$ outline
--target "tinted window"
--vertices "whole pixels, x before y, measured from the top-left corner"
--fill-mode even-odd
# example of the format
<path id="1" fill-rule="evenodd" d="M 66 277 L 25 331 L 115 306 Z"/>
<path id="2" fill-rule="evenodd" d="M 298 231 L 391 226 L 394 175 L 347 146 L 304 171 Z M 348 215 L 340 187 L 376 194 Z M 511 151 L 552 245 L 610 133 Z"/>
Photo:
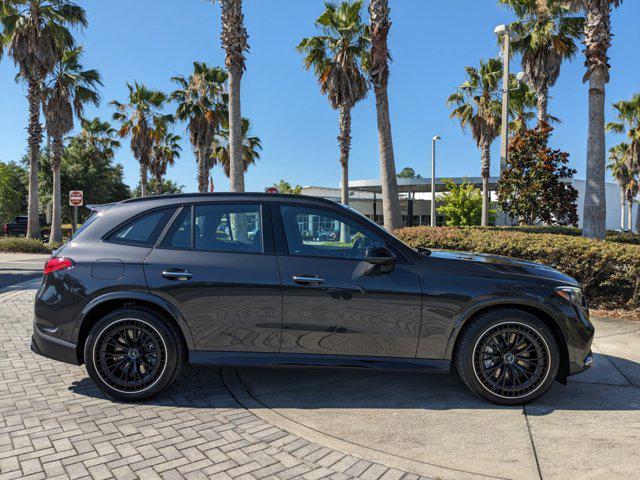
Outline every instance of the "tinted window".
<path id="1" fill-rule="evenodd" d="M 182 210 L 175 219 L 162 240 L 159 246 L 164 248 L 185 249 L 191 249 L 191 228 L 192 224 L 191 213 L 191 207 L 187 207 L 182 209 Z"/>
<path id="2" fill-rule="evenodd" d="M 376 244 L 384 245 L 384 240 L 347 217 L 335 212 L 302 207 L 282 206 L 280 210 L 282 215 L 289 253 L 293 255 L 306 255 L 358 259 L 363 258 L 367 247 Z"/>
<path id="3" fill-rule="evenodd" d="M 262 218 L 260 205 L 245 205 L 211 204 L 195 206 L 194 217 L 195 221 L 194 230 L 195 250 L 231 252 L 263 253 L 262 228 Z"/>
<path id="4" fill-rule="evenodd" d="M 118 243 L 145 246 L 151 246 L 156 242 L 160 234 L 175 211 L 175 207 L 170 209 L 157 210 L 147 214 L 138 217 L 119 229 L 109 237 L 110 241 Z"/>

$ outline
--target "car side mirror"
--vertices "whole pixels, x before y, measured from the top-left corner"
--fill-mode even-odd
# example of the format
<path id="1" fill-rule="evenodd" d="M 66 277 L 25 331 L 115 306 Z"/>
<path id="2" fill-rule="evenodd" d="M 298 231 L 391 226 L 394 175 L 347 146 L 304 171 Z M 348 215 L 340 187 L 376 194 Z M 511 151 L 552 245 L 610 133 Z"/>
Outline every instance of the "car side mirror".
<path id="1" fill-rule="evenodd" d="M 373 265 L 381 265 L 381 271 L 385 273 L 391 271 L 396 260 L 396 257 L 390 249 L 382 245 L 373 245 L 366 248 L 364 260 L 365 261 Z"/>

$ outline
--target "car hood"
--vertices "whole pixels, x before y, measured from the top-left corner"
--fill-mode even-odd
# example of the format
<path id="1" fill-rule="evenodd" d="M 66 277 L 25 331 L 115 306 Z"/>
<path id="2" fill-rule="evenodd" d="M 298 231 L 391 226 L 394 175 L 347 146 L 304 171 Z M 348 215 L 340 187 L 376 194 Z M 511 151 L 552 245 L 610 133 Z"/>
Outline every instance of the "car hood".
<path id="1" fill-rule="evenodd" d="M 522 275 L 552 280 L 571 285 L 579 286 L 579 283 L 571 277 L 553 268 L 540 263 L 516 259 L 511 257 L 495 255 L 441 250 L 431 250 L 431 256 L 439 259 L 474 263 L 483 268 L 487 268 L 495 272 L 514 275 Z"/>

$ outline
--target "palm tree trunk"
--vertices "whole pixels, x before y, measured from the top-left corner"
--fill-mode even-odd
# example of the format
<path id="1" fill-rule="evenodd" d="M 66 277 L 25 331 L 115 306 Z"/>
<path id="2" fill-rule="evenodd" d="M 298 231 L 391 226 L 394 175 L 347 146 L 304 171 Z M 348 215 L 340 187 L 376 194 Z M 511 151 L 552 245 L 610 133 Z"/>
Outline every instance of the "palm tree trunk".
<path id="1" fill-rule="evenodd" d="M 156 194 L 158 195 L 162 195 L 163 188 L 162 181 L 163 183 L 163 178 L 162 174 L 158 173 L 156 175 Z"/>
<path id="2" fill-rule="evenodd" d="M 340 108 L 339 121 L 339 133 L 338 140 L 340 156 L 340 163 L 342 170 L 341 195 L 341 203 L 345 205 L 349 205 L 349 185 L 348 172 L 349 156 L 351 137 L 351 107 L 345 106 Z"/>
<path id="3" fill-rule="evenodd" d="M 198 191 L 201 193 L 206 193 L 208 190 L 208 162 L 207 162 L 204 154 L 200 148 L 195 152 L 197 157 L 198 167 Z"/>
<path id="4" fill-rule="evenodd" d="M 636 208 L 635 231 L 634 229 L 635 233 L 640 234 L 640 203 Z"/>
<path id="5" fill-rule="evenodd" d="M 28 214 L 27 237 L 39 239 L 41 236 L 39 216 L 39 211 L 38 176 L 40 147 L 42 140 L 42 126 L 40 122 L 41 93 L 40 86 L 40 82 L 37 78 L 30 77 L 28 80 L 28 93 L 29 115 L 28 137 L 29 177 L 28 208 Z"/>
<path id="6" fill-rule="evenodd" d="M 489 188 L 488 186 L 490 174 L 490 145 L 488 142 L 484 142 L 481 147 L 481 157 L 482 195 L 482 203 L 481 226 L 489 226 Z"/>
<path id="7" fill-rule="evenodd" d="M 140 164 L 140 187 L 141 197 L 143 197 L 147 196 L 147 177 L 148 177 L 147 173 L 148 169 L 147 162 L 141 159 Z"/>
<path id="8" fill-rule="evenodd" d="M 402 227 L 402 217 L 397 182 L 392 136 L 389 111 L 388 92 L 386 86 L 374 88 L 376 100 L 376 104 L 380 159 L 380 163 L 384 227 L 391 232 L 395 229 Z"/>
<path id="9" fill-rule="evenodd" d="M 628 231 L 631 232 L 633 231 L 632 218 L 633 204 L 633 200 L 631 197 L 628 202 L 627 209 L 628 207 Z"/>
<path id="10" fill-rule="evenodd" d="M 621 232 L 625 232 L 626 228 L 625 229 L 626 224 L 625 219 L 626 193 L 625 189 L 621 188 L 621 217 L 620 222 L 621 228 Z"/>
<path id="11" fill-rule="evenodd" d="M 63 150 L 63 142 L 61 136 L 55 135 L 52 140 L 52 153 L 51 166 L 53 178 L 52 191 L 52 212 L 51 229 L 49 243 L 52 245 L 58 244 L 62 242 L 61 218 L 61 194 L 60 173 Z"/>
<path id="12" fill-rule="evenodd" d="M 583 237 L 601 239 L 605 238 L 606 203 L 605 192 L 605 135 L 604 124 L 605 90 L 606 75 L 604 69 L 596 68 L 589 77 L 589 116 L 587 150 L 587 161 L 585 199 L 583 213 Z"/>
<path id="13" fill-rule="evenodd" d="M 537 107 L 537 119 L 538 125 L 542 124 L 547 122 L 548 112 L 548 102 L 549 90 L 547 85 L 538 89 L 536 93 Z"/>
<path id="14" fill-rule="evenodd" d="M 242 145 L 242 122 L 240 98 L 241 92 L 241 84 L 242 72 L 235 69 L 229 69 L 229 135 L 230 179 L 230 190 L 233 192 L 244 192 L 245 188 L 244 181 L 243 156 Z"/>

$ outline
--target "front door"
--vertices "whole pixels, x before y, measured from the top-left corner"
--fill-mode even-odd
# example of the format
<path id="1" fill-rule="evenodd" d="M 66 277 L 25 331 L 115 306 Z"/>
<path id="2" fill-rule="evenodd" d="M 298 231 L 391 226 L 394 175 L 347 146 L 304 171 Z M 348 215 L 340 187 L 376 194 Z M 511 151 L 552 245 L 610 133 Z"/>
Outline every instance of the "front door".
<path id="1" fill-rule="evenodd" d="M 385 240 L 353 215 L 329 209 L 283 204 L 274 208 L 276 235 L 285 242 L 278 242 L 278 261 L 283 284 L 283 323 L 281 352 L 338 355 L 402 357 L 411 358 L 416 357 L 421 315 L 421 286 L 415 267 L 399 254 L 393 269 L 385 274 L 382 267 L 372 265 L 363 260 L 366 247 L 375 244 L 386 244 Z"/>
<path id="2" fill-rule="evenodd" d="M 216 203 L 183 207 L 158 245 L 145 260 L 145 274 L 151 292 L 163 297 L 175 305 L 188 323 L 197 350 L 255 352 L 279 352 L 282 316 L 282 299 L 280 279 L 274 249 L 268 206 L 257 203 Z"/>

